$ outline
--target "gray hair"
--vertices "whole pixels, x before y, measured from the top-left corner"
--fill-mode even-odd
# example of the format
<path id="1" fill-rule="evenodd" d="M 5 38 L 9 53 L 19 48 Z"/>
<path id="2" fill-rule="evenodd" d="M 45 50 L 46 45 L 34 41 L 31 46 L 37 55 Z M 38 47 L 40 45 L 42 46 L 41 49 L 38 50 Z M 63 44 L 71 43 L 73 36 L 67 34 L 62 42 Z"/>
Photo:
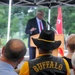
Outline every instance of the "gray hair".
<path id="1" fill-rule="evenodd" d="M 44 13 L 44 11 L 40 10 L 38 10 L 36 14 L 37 15 L 41 13 Z"/>

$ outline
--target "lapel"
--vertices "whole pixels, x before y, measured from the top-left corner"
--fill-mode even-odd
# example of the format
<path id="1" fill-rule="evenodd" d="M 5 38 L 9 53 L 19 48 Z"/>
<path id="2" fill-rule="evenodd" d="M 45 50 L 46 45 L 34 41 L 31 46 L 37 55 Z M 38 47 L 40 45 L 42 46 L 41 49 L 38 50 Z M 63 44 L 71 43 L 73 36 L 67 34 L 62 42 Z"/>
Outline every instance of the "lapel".
<path id="1" fill-rule="evenodd" d="M 45 24 L 43 20 L 42 19 L 42 23 L 45 30 Z"/>
<path id="2" fill-rule="evenodd" d="M 39 33 L 38 23 L 37 22 L 36 18 L 35 16 L 33 24 L 36 29 L 37 27 L 37 30 L 35 30 Z M 45 23 L 42 19 L 43 28 L 45 29 Z"/>
<path id="3" fill-rule="evenodd" d="M 39 32 L 38 24 L 36 18 L 35 19 L 35 25 L 37 29 L 37 32 Z"/>

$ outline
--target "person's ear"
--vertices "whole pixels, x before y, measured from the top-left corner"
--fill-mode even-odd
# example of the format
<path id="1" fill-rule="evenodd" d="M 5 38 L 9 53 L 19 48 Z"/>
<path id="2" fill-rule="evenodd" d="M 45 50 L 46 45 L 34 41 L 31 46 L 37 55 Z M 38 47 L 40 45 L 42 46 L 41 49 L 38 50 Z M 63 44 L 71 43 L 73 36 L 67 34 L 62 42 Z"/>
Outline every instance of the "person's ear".
<path id="1" fill-rule="evenodd" d="M 67 43 L 66 44 L 66 48 L 68 48 L 69 47 Z"/>
<path id="2" fill-rule="evenodd" d="M 2 55 L 4 53 L 5 45 L 2 49 Z"/>

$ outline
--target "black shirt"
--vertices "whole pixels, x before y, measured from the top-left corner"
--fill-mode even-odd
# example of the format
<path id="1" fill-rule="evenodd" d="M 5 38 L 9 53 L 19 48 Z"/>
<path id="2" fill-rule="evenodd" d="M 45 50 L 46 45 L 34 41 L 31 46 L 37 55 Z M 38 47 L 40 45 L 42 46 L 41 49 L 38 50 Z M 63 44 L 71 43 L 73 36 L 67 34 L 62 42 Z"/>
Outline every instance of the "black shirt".
<path id="1" fill-rule="evenodd" d="M 63 59 L 64 57 L 67 61 L 69 65 L 70 69 L 74 69 L 72 67 L 71 59 L 64 56 Z"/>

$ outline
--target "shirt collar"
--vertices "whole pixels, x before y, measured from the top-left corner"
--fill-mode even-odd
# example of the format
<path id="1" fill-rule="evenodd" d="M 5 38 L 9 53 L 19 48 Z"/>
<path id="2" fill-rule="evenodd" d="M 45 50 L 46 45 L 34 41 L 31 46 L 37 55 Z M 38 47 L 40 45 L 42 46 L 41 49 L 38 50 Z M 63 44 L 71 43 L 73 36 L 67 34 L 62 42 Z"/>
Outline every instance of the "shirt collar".
<path id="1" fill-rule="evenodd" d="M 37 22 L 38 21 L 42 21 L 41 20 L 36 17 Z"/>
<path id="2" fill-rule="evenodd" d="M 48 53 L 44 54 L 39 54 L 37 57 L 37 58 L 41 56 L 50 55 L 52 55 L 52 53 Z"/>

